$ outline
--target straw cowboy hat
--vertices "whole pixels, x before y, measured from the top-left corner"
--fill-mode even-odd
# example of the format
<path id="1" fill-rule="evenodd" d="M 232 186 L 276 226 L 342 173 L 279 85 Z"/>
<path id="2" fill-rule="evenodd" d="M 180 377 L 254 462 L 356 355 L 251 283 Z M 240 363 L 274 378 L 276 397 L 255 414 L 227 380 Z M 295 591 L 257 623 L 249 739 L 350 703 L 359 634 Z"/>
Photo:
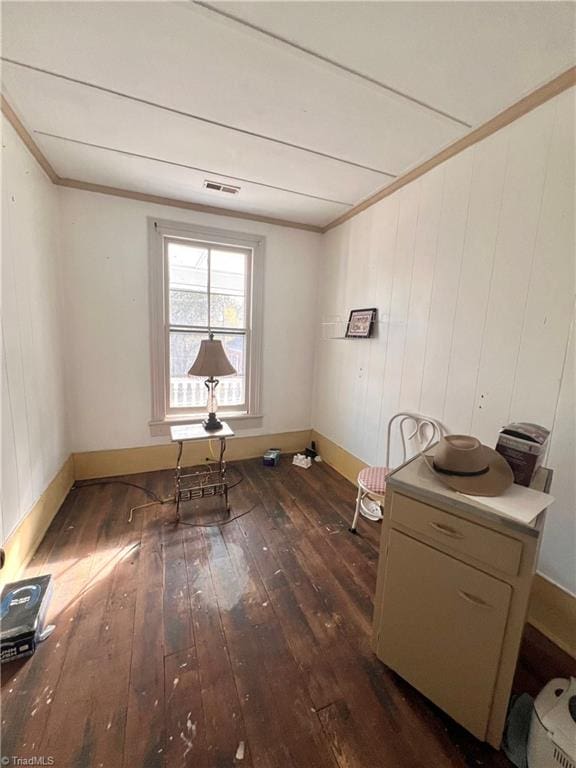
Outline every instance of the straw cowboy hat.
<path id="1" fill-rule="evenodd" d="M 474 437 L 466 435 L 448 435 L 441 438 L 432 451 L 424 456 L 427 463 L 438 479 L 451 488 L 465 494 L 484 496 L 499 496 L 514 483 L 513 472 L 506 460 L 496 451 L 484 445 Z"/>

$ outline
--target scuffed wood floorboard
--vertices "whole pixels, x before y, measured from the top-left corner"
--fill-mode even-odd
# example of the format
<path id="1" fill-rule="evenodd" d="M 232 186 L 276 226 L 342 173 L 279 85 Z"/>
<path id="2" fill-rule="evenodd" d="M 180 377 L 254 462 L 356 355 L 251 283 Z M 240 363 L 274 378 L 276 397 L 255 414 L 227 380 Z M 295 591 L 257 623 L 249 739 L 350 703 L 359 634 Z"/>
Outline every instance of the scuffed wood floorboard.
<path id="1" fill-rule="evenodd" d="M 355 488 L 326 465 L 315 464 L 307 471 L 293 466 L 285 456 L 276 468 L 264 468 L 258 459 L 230 464 L 232 482 L 238 480 L 230 495 L 233 520 L 225 525 L 200 525 L 223 519 L 218 499 L 183 504 L 183 524 L 175 526 L 173 504 L 143 507 L 128 521 L 129 508 L 150 501 L 145 492 L 119 482 L 83 485 L 72 489 L 29 566 L 28 574 L 52 573 L 56 584 L 48 619 L 57 629 L 32 658 L 2 667 L 2 755 L 53 758 L 56 768 L 423 768 L 509 767 L 505 757 L 472 737 L 376 659 L 369 646 L 380 527 L 361 519 L 358 537 L 348 533 L 355 500 Z M 127 477 L 165 499 L 172 491 L 172 472 L 165 471 Z M 530 629 L 525 653 L 546 652 L 546 677 L 573 672 L 554 666 L 555 654 Z M 533 694 L 539 683 L 536 659 L 528 658 L 518 666 L 517 687 L 528 680 Z"/>

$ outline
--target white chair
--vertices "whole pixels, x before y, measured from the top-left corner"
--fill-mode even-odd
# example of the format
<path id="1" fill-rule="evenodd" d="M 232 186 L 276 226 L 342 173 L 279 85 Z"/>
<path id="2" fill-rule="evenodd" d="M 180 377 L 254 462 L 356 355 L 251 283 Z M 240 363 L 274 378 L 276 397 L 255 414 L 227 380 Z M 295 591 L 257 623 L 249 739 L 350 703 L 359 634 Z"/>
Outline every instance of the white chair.
<path id="1" fill-rule="evenodd" d="M 382 519 L 381 503 L 385 497 L 387 476 L 394 470 L 390 466 L 390 459 L 393 428 L 397 423 L 400 435 L 402 450 L 402 464 L 413 457 L 424 452 L 441 437 L 444 431 L 443 426 L 436 419 L 409 412 L 401 412 L 394 415 L 389 421 L 387 431 L 386 466 L 366 467 L 360 472 L 357 479 L 358 489 L 355 512 L 350 532 L 356 535 L 359 513 L 371 521 L 378 521 Z M 410 452 L 410 448 L 417 449 Z"/>

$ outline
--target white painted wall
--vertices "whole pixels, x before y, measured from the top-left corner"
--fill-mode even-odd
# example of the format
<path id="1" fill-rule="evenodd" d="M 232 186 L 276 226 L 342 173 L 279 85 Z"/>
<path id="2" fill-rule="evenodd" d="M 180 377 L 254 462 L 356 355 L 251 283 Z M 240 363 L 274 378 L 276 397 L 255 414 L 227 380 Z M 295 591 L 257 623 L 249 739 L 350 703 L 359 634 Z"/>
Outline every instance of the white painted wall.
<path id="1" fill-rule="evenodd" d="M 165 438 L 151 438 L 148 423 L 151 417 L 149 330 L 147 216 L 151 216 L 266 236 L 264 300 L 262 427 L 241 431 L 243 435 L 264 434 L 310 428 L 313 375 L 315 294 L 320 235 L 297 230 L 171 208 L 80 191 L 61 190 L 63 253 L 67 294 L 66 340 L 69 390 L 68 409 L 74 451 L 125 448 L 169 441 Z"/>
<path id="2" fill-rule="evenodd" d="M 2 392 L 1 396 L 2 418 L 1 541 L 5 540 L 33 506 L 63 464 L 69 453 L 66 429 L 61 311 L 62 305 L 59 254 L 59 204 L 57 191 L 7 122 L 2 119 Z"/>
<path id="3" fill-rule="evenodd" d="M 387 420 L 398 410 L 414 410 L 440 418 L 451 431 L 470 433 L 494 446 L 499 428 L 511 420 L 531 421 L 555 428 L 548 463 L 556 470 L 552 488 L 558 502 L 550 509 L 539 566 L 543 573 L 576 594 L 576 511 L 574 435 L 574 358 L 569 336 L 574 310 L 575 237 L 574 176 L 574 93 L 571 89 L 325 235 L 324 239 L 318 303 L 314 428 L 367 463 L 383 463 Z M 378 306 L 380 322 L 376 338 L 367 341 L 329 340 L 321 321 L 347 317 L 350 308 Z"/>

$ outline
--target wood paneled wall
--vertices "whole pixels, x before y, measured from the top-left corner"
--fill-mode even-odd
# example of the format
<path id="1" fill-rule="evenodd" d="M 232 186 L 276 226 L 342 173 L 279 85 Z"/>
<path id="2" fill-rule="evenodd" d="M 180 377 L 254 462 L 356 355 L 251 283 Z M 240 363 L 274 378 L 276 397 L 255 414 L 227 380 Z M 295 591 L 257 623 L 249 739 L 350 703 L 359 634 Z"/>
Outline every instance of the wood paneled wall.
<path id="1" fill-rule="evenodd" d="M 64 379 L 65 351 L 62 329 L 64 323 L 59 234 L 59 201 L 57 191 L 11 126 L 2 118 L 2 389 L 1 396 L 2 426 L 2 458 L 0 538 L 4 544 L 27 516 L 45 507 L 42 497 L 70 453 L 67 429 L 67 404 Z M 38 541 L 37 532 L 43 530 L 41 521 L 38 529 L 26 522 L 23 551 Z M 44 521 L 43 512 L 38 519 Z"/>
<path id="2" fill-rule="evenodd" d="M 398 410 L 415 410 L 439 418 L 450 431 L 472 433 L 493 446 L 500 427 L 511 420 L 535 421 L 550 428 L 554 426 L 574 310 L 574 87 L 326 234 L 319 293 L 314 429 L 366 463 L 384 463 L 387 419 Z M 558 472 L 552 488 L 558 501 L 550 513 L 541 560 L 542 571 L 571 591 L 576 592 L 574 519 L 575 497 L 572 473 Z M 376 337 L 368 341 L 331 339 L 333 319 L 346 319 L 351 308 L 378 306 L 379 320 Z M 559 428 L 554 434 L 551 456 L 575 450 L 573 445 L 555 446 L 554 440 L 566 440 Z"/>

